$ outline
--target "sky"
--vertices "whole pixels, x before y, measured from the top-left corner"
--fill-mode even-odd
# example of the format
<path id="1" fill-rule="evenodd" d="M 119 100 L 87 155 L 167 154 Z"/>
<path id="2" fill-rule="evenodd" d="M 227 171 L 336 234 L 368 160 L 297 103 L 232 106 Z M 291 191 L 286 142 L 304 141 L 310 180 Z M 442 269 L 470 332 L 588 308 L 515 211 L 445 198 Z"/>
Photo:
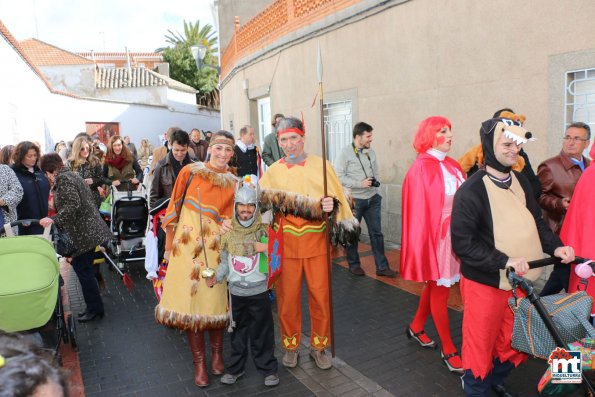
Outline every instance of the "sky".
<path id="1" fill-rule="evenodd" d="M 86 52 L 92 50 L 96 52 L 123 52 L 126 46 L 131 52 L 152 52 L 158 48 L 167 46 L 164 36 L 168 34 L 168 30 L 183 33 L 184 20 L 194 22 L 199 19 L 201 26 L 208 23 L 216 27 L 212 0 L 18 0 L 0 0 L 0 19 L 17 40 L 35 38 L 72 52 Z"/>

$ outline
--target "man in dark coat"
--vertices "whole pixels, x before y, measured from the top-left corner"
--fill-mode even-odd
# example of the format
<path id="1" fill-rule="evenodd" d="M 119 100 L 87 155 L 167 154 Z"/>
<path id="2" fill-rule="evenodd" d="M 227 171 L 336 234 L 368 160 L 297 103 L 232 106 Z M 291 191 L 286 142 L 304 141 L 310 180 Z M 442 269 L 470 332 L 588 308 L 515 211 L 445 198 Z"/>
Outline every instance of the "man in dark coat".
<path id="1" fill-rule="evenodd" d="M 561 152 L 557 155 L 544 161 L 539 165 L 537 175 L 542 186 L 539 202 L 542 209 L 544 218 L 554 233 L 559 234 L 576 185 L 584 171 L 590 164 L 590 160 L 583 156 L 583 151 L 588 147 L 590 140 L 590 126 L 580 121 L 572 124 L 567 128 Z M 563 264 L 557 264 L 554 268 L 546 284 L 540 294 L 543 296 L 557 293 L 564 289 L 568 291 L 570 272 L 570 267 Z"/>
<path id="2" fill-rule="evenodd" d="M 259 176 L 260 160 L 260 150 L 255 144 L 255 139 L 254 130 L 251 126 L 247 125 L 240 129 L 240 139 L 237 140 L 234 149 L 235 154 L 234 157 L 230 163 L 231 166 L 237 167 L 237 174 L 240 178 L 246 175 L 255 175 Z"/>

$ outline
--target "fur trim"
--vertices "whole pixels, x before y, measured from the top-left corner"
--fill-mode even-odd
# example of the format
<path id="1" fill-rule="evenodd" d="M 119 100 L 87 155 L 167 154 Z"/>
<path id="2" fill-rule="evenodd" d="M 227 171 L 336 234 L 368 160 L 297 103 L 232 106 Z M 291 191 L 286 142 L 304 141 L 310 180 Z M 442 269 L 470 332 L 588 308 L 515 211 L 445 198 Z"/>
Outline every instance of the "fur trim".
<path id="1" fill-rule="evenodd" d="M 298 194 L 276 189 L 262 189 L 260 198 L 263 211 L 271 209 L 275 212 L 280 212 L 285 215 L 292 215 L 303 218 L 310 221 L 319 221 L 324 219 L 323 215 L 322 206 L 320 199 L 316 199 Z"/>
<path id="2" fill-rule="evenodd" d="M 180 254 L 180 241 L 179 239 L 175 239 L 172 245 L 172 254 L 174 257 Z"/>
<path id="3" fill-rule="evenodd" d="M 195 175 L 204 178 L 208 180 L 215 186 L 226 188 L 234 187 L 239 179 L 235 176 L 228 172 L 226 173 L 218 173 L 208 168 L 204 163 L 200 162 L 196 162 L 189 165 L 190 171 Z"/>
<path id="4" fill-rule="evenodd" d="M 209 246 L 210 249 L 214 251 L 219 252 L 221 248 L 221 245 L 219 237 L 215 237 L 211 242 Z"/>
<path id="5" fill-rule="evenodd" d="M 181 236 L 181 240 L 180 240 L 182 244 L 187 244 L 190 240 L 190 233 L 193 229 L 193 227 L 192 226 L 184 225 L 183 228 L 183 232 Z"/>
<path id="6" fill-rule="evenodd" d="M 201 253 L 203 249 L 203 242 L 201 237 L 198 237 L 197 236 L 196 241 L 193 251 L 193 258 L 197 258 Z"/>
<path id="7" fill-rule="evenodd" d="M 352 244 L 357 243 L 361 230 L 359 223 L 356 218 L 351 218 L 353 219 L 346 220 L 336 223 L 333 222 L 330 232 L 330 237 L 332 245 L 336 246 L 337 245 L 347 246 Z"/>
<path id="8" fill-rule="evenodd" d="M 211 227 L 210 225 L 212 221 L 210 218 L 204 217 L 201 225 L 201 232 L 205 239 L 210 235 L 211 231 Z"/>
<path id="9" fill-rule="evenodd" d="M 200 262 L 196 260 L 193 260 L 193 266 L 190 275 L 190 279 L 193 280 L 200 280 L 200 275 L 201 271 Z"/>
<path id="10" fill-rule="evenodd" d="M 196 332 L 214 329 L 222 329 L 227 326 L 229 319 L 229 314 L 207 316 L 203 315 L 177 313 L 163 308 L 158 304 L 155 309 L 155 318 L 158 323 L 166 326 L 179 329 L 185 331 L 191 331 Z"/>
<path id="11" fill-rule="evenodd" d="M 193 280 L 192 281 L 191 291 L 190 295 L 192 296 L 195 296 L 198 291 L 199 283 L 199 281 L 195 279 Z"/>

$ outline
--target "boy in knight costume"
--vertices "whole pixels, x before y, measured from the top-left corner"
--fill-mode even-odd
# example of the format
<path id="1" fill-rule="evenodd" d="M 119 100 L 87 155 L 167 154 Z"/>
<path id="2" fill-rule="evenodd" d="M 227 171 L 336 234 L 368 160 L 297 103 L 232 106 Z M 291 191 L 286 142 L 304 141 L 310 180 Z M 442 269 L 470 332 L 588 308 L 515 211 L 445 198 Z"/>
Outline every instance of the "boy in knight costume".
<path id="1" fill-rule="evenodd" d="M 230 295 L 231 305 L 231 327 L 234 327 L 231 337 L 231 356 L 221 382 L 225 384 L 233 384 L 243 375 L 248 354 L 248 338 L 250 342 L 251 352 L 255 366 L 264 377 L 264 385 L 275 386 L 280 382 L 277 374 L 278 364 L 274 354 L 274 329 L 271 305 L 267 289 L 267 275 L 259 271 L 260 254 L 266 255 L 268 246 L 260 242 L 262 238 L 267 236 L 267 225 L 262 223 L 258 205 L 257 189 L 249 177 L 236 188 L 232 231 L 221 237 L 221 259 L 215 278 L 204 279 L 209 287 L 226 279 Z"/>
<path id="2" fill-rule="evenodd" d="M 530 269 L 527 262 L 542 258 L 544 252 L 562 259 L 565 264 L 575 259 L 572 247 L 565 247 L 557 236 L 550 230 L 541 217 L 541 211 L 533 196 L 530 183 L 521 173 L 512 170 L 518 159 L 519 152 L 523 144 L 527 142 L 525 129 L 516 121 L 503 118 L 486 120 L 481 126 L 480 133 L 486 168 L 475 172 L 455 193 L 451 224 L 452 248 L 461 260 L 461 292 L 464 306 L 462 359 L 465 372 L 462 377 L 465 396 L 489 396 L 492 389 L 499 395 L 509 395 L 503 381 L 514 367 L 518 366 L 527 359 L 527 355 L 513 349 L 511 345 L 513 322 L 513 313 L 508 304 L 508 299 L 512 296 L 511 287 L 506 278 L 506 269 L 511 268 L 528 279 L 534 280 L 540 275 L 541 269 Z"/>
<path id="3" fill-rule="evenodd" d="M 331 237 L 334 241 L 345 244 L 357 238 L 359 227 L 344 194 L 342 186 L 331 165 L 327 165 L 327 187 L 328 197 L 323 197 L 323 158 L 304 153 L 305 134 L 303 123 L 296 118 L 288 117 L 280 122 L 277 133 L 279 144 L 286 156 L 270 166 L 260 181 L 262 205 L 264 209 L 272 209 L 274 214 L 273 224 L 276 231 L 282 223 L 284 246 L 282 262 L 283 269 L 276 283 L 282 346 L 285 350 L 283 365 L 287 367 L 296 367 L 298 360 L 297 350 L 300 343 L 301 331 L 301 287 L 304 276 L 307 284 L 311 329 L 310 335 L 311 355 L 320 369 L 328 369 L 332 366 L 331 361 L 324 351 L 330 344 L 329 269 L 326 256 L 327 245 L 324 212 L 330 213 Z"/>

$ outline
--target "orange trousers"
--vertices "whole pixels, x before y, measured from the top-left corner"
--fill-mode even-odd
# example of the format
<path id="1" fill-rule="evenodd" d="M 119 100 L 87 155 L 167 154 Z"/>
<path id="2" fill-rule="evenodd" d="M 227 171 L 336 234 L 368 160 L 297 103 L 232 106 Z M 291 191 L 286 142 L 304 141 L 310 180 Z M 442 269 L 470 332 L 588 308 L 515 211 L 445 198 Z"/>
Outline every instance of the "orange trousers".
<path id="1" fill-rule="evenodd" d="M 310 343 L 312 348 L 316 350 L 322 350 L 330 345 L 330 319 L 328 282 L 329 276 L 326 255 L 322 255 L 309 258 L 283 258 L 283 270 L 276 284 L 278 312 L 281 327 L 282 347 L 287 350 L 294 350 L 298 348 L 301 338 L 301 294 L 302 280 L 305 275 L 308 294 L 308 299 L 311 322 Z"/>

